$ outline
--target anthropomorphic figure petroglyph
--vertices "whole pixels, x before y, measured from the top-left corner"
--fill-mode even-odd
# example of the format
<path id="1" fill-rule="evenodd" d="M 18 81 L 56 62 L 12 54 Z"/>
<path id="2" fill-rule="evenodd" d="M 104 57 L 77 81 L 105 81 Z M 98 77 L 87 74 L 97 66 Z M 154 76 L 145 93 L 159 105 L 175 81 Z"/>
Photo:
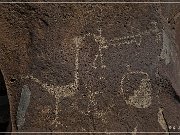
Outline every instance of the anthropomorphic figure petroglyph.
<path id="1" fill-rule="evenodd" d="M 97 54 L 96 53 L 95 58 L 93 62 L 93 68 L 97 69 L 95 68 L 97 68 L 96 63 L 97 58 L 100 57 L 101 67 L 102 68 L 106 68 L 106 65 L 104 63 L 102 49 L 107 49 L 108 47 L 106 39 L 102 36 L 102 29 L 100 27 L 99 31 L 98 29 L 99 35 L 93 34 L 95 41 L 98 45 L 98 48 L 99 54 Z"/>

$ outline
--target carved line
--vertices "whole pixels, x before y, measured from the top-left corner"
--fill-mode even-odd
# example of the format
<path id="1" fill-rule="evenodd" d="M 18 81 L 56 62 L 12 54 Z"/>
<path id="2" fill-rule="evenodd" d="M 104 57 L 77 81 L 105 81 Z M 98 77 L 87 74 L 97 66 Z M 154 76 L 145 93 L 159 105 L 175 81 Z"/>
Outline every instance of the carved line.
<path id="1" fill-rule="evenodd" d="M 30 79 L 39 84 L 51 94 L 55 97 L 56 101 L 55 106 L 55 118 L 52 123 L 53 124 L 55 124 L 56 128 L 59 124 L 64 125 L 58 121 L 59 105 L 58 105 L 60 101 L 61 96 L 62 97 L 66 97 L 73 96 L 77 90 L 78 89 L 79 81 L 79 71 L 78 73 L 79 65 L 79 45 L 80 45 L 82 41 L 82 37 L 75 37 L 77 38 L 73 38 L 75 39 L 73 40 L 76 46 L 76 50 L 75 63 L 75 77 L 74 82 L 64 86 L 54 86 L 54 85 L 41 82 L 40 80 L 31 75 L 24 77 L 26 79 Z"/>
<path id="2" fill-rule="evenodd" d="M 121 80 L 121 93 L 123 97 L 124 101 L 125 99 L 126 104 L 134 106 L 138 108 L 146 108 L 150 106 L 151 102 L 151 95 L 150 97 L 151 93 L 151 85 L 149 81 L 150 79 L 149 80 L 149 75 L 147 73 L 140 71 L 132 71 L 128 73 L 123 75 L 122 79 Z M 141 74 L 146 75 L 146 78 L 145 78 L 141 80 L 141 85 L 140 83 L 139 89 L 138 89 L 134 91 L 134 95 L 129 97 L 129 99 L 127 99 L 125 98 L 123 86 L 124 80 L 128 75 L 130 75 L 131 74 Z M 138 95 L 140 94 L 141 96 L 141 93 L 145 94 L 144 96 L 146 97 L 139 97 L 142 98 L 144 99 L 139 99 Z"/>

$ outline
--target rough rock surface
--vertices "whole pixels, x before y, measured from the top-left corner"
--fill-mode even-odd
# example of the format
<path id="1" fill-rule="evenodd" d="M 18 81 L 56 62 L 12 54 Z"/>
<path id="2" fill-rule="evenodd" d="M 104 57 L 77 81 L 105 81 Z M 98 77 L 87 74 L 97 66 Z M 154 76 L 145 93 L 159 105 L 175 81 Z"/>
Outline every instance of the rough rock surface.
<path id="1" fill-rule="evenodd" d="M 0 4 L 0 67 L 4 76 L 7 87 L 11 110 L 11 119 L 13 127 L 13 131 L 32 131 L 93 132 L 130 132 L 134 131 L 153 132 L 180 131 L 180 102 L 179 98 L 180 92 L 180 80 L 179 47 L 180 43 L 179 39 L 175 37 L 180 35 L 180 4 L 29 4 L 25 4 Z"/>

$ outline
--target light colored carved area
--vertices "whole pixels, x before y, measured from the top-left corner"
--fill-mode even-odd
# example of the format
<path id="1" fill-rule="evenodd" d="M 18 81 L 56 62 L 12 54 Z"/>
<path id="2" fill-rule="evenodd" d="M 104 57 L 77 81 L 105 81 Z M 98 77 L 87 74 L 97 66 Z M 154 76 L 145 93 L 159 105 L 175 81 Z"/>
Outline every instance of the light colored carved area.
<path id="1" fill-rule="evenodd" d="M 94 59 L 92 67 L 95 69 L 97 68 L 96 63 L 97 59 L 99 55 L 97 55 L 99 54 L 95 55 L 95 59 Z"/>
<path id="2" fill-rule="evenodd" d="M 76 48 L 75 63 L 74 80 L 74 82 L 67 84 L 69 85 L 61 86 L 57 86 L 50 84 L 44 83 L 38 79 L 31 75 L 29 75 L 23 78 L 28 79 L 30 79 L 42 86 L 42 87 L 48 91 L 48 93 L 49 93 L 54 96 L 56 100 L 55 107 L 55 118 L 52 123 L 56 128 L 59 124 L 64 125 L 58 121 L 59 117 L 58 115 L 60 110 L 59 106 L 60 100 L 60 98 L 65 97 L 70 97 L 72 96 L 77 92 L 79 84 L 79 70 L 78 72 L 79 66 L 79 45 L 80 45 L 82 41 L 82 37 L 77 37 L 73 39 L 75 46 L 76 44 Z"/>
<path id="3" fill-rule="evenodd" d="M 161 43 L 162 39 L 162 30 L 159 30 L 157 26 L 157 22 L 153 21 L 150 23 L 153 24 L 154 28 L 152 31 L 155 35 L 155 39 L 156 43 Z"/>
<path id="4" fill-rule="evenodd" d="M 132 31 L 132 35 L 122 37 L 118 38 L 113 38 L 115 39 L 110 40 L 110 44 L 112 44 L 114 46 L 128 45 L 131 44 L 136 43 L 134 44 L 140 45 L 142 41 L 142 33 L 139 32 L 138 34 L 134 34 Z M 130 29 L 135 29 L 133 27 Z"/>
<path id="5" fill-rule="evenodd" d="M 159 42 L 161 33 L 157 26 L 157 22 L 153 21 L 150 23 L 152 24 L 154 28 L 150 29 L 151 30 L 146 30 L 142 32 L 141 32 L 138 30 L 136 30 L 137 32 L 135 35 L 134 32 L 132 32 L 132 34 L 127 36 L 119 37 L 115 37 L 115 38 L 110 40 L 108 43 L 109 44 L 116 47 L 117 46 L 126 45 L 135 44 L 139 46 L 140 46 L 143 38 L 143 36 L 147 36 L 153 33 L 154 34 L 156 35 L 156 42 Z M 133 31 L 134 27 L 131 28 L 132 30 Z"/>
<path id="6" fill-rule="evenodd" d="M 96 30 L 100 33 L 97 35 L 93 33 L 89 33 L 85 34 L 80 38 L 83 40 L 84 40 L 88 37 L 92 36 L 94 40 L 98 45 L 98 54 L 96 54 L 92 64 L 92 66 L 95 70 L 97 68 L 97 64 L 96 62 L 99 57 L 100 59 L 101 64 L 100 62 L 101 66 L 101 68 L 106 68 L 106 65 L 104 63 L 102 49 L 107 49 L 108 47 L 108 43 L 107 45 L 108 41 L 105 39 L 106 38 L 102 36 L 102 29 L 100 28 L 101 29 Z"/>
<path id="7" fill-rule="evenodd" d="M 95 54 L 95 57 L 92 63 L 92 67 L 95 69 L 99 68 L 98 67 L 98 65 L 97 60 L 100 59 L 100 68 L 105 69 L 106 67 L 103 56 L 103 49 L 108 49 L 108 42 L 105 37 L 102 36 L 102 29 L 101 28 L 97 29 L 97 30 L 99 34 L 98 35 L 93 33 L 84 34 L 81 38 L 83 40 L 87 39 L 86 38 L 91 36 L 92 38 L 93 36 L 93 40 L 97 43 L 98 47 L 98 52 L 99 53 Z M 100 79 L 106 79 L 102 76 L 100 76 Z"/>
<path id="8" fill-rule="evenodd" d="M 108 122 L 106 117 L 108 116 L 107 112 L 102 110 L 98 111 L 96 111 L 94 115 L 96 116 L 94 117 L 98 117 L 96 118 L 101 119 L 101 121 L 105 124 L 109 123 Z"/>
<path id="9" fill-rule="evenodd" d="M 98 103 L 96 99 L 96 96 L 98 96 L 104 93 L 100 91 L 95 91 L 91 90 L 91 86 L 85 88 L 88 89 L 88 97 L 87 95 L 89 102 L 86 110 L 83 111 L 78 109 L 77 110 L 84 115 L 88 116 L 92 115 L 93 112 L 93 117 L 101 121 L 103 122 L 101 123 L 107 124 L 108 122 L 107 118 L 109 113 L 110 113 L 111 109 L 112 106 L 113 108 L 113 105 L 109 105 L 109 107 L 100 109 L 98 109 Z"/>
<path id="10" fill-rule="evenodd" d="M 93 34 L 95 41 L 98 45 L 98 48 L 99 54 L 95 55 L 95 59 L 93 63 L 93 67 L 96 68 L 97 68 L 96 64 L 95 63 L 97 59 L 97 57 L 100 57 L 101 64 L 101 68 L 106 68 L 106 65 L 104 63 L 102 49 L 107 49 L 108 47 L 106 39 L 102 36 L 102 29 L 100 27 L 99 31 L 98 29 L 99 35 Z"/>
<path id="11" fill-rule="evenodd" d="M 164 131 L 168 132 L 168 127 L 163 114 L 163 108 L 159 108 L 159 110 L 157 114 L 158 118 L 158 121 L 160 125 Z M 169 135 L 169 133 L 165 133 L 168 135 Z"/>
<path id="12" fill-rule="evenodd" d="M 67 85 L 63 86 L 58 86 L 54 85 L 41 82 L 40 80 L 31 75 L 24 77 L 26 79 L 30 79 L 39 84 L 45 89 L 52 95 L 53 95 L 57 98 L 62 97 L 66 97 L 73 96 L 75 94 L 76 90 L 76 88 L 77 88 L 75 83 L 71 83 Z"/>
<path id="13" fill-rule="evenodd" d="M 126 102 L 127 104 L 132 105 L 138 108 L 146 108 L 150 106 L 151 104 L 151 84 L 149 83 L 149 79 L 143 79 L 142 78 L 141 83 L 139 87 L 139 90 L 138 88 L 135 92 L 134 90 L 134 95 L 129 97 L 129 98 Z"/>
<path id="14" fill-rule="evenodd" d="M 96 94 L 95 96 L 95 92 L 92 92 L 90 89 L 88 93 L 88 98 L 90 102 L 90 104 L 94 106 L 97 105 L 97 102 L 95 98 Z"/>
<path id="15" fill-rule="evenodd" d="M 127 36 L 121 37 L 115 37 L 114 39 L 108 40 L 104 37 L 102 35 L 102 30 L 100 27 L 97 31 L 100 33 L 97 35 L 92 33 L 84 34 L 82 38 L 83 40 L 88 37 L 91 36 L 93 37 L 95 41 L 98 45 L 98 54 L 96 54 L 92 64 L 92 67 L 95 69 L 97 69 L 97 63 L 98 57 L 100 60 L 100 67 L 102 68 L 106 68 L 106 64 L 104 62 L 103 54 L 102 50 L 104 49 L 108 49 L 108 46 L 111 45 L 115 47 L 117 46 L 133 44 L 138 44 L 136 45 L 140 46 L 143 39 L 143 36 L 148 36 L 152 34 L 155 34 L 155 40 L 158 44 L 161 41 L 162 33 L 158 28 L 157 26 L 157 22 L 153 21 L 151 22 L 152 28 L 149 30 L 148 30 L 141 32 L 137 29 L 137 30 L 133 27 L 131 27 L 132 31 L 132 34 Z M 137 31 L 135 35 L 134 33 L 135 29 Z M 105 79 L 102 77 L 100 77 L 100 79 Z"/>
<path id="16" fill-rule="evenodd" d="M 127 104 L 133 106 L 137 108 L 147 108 L 151 105 L 152 101 L 151 94 L 152 89 L 150 81 L 149 76 L 147 73 L 140 71 L 132 71 L 124 75 L 123 76 L 121 82 L 121 92 L 126 103 Z M 147 76 L 144 78 L 142 78 L 138 89 L 134 91 L 134 95 L 127 98 L 124 95 L 124 80 L 127 76 L 132 75 L 134 74 L 141 74 Z"/>

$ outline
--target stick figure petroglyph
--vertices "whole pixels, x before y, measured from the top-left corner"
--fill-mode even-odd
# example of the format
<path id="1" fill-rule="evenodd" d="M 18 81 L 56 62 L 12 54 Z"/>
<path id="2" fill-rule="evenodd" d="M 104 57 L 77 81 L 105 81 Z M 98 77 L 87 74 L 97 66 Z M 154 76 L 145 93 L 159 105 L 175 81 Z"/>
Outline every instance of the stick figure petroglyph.
<path id="1" fill-rule="evenodd" d="M 100 28 L 97 30 L 99 34 L 98 35 L 93 33 L 88 33 L 83 35 L 82 38 L 84 41 L 87 37 L 91 37 L 89 36 L 93 37 L 93 39 L 96 43 L 97 46 L 98 44 L 98 53 L 95 54 L 95 57 L 92 63 L 92 68 L 97 69 L 98 67 L 98 62 L 96 61 L 100 60 L 100 67 L 101 69 L 105 69 L 106 67 L 104 60 L 103 56 L 104 57 L 102 50 L 103 52 L 103 49 L 108 49 L 108 43 L 107 45 L 108 41 L 105 39 L 106 38 L 102 36 L 102 29 Z M 100 76 L 101 81 L 102 79 L 106 79 L 102 76 Z"/>
<path id="2" fill-rule="evenodd" d="M 82 38 L 81 37 L 77 37 L 73 40 L 76 47 L 75 64 L 74 78 L 74 82 L 71 83 L 67 85 L 63 86 L 57 86 L 50 84 L 44 83 L 38 79 L 31 75 L 25 77 L 26 79 L 30 79 L 39 84 L 45 89 L 52 95 L 54 96 L 56 100 L 55 107 L 55 118 L 52 123 L 56 128 L 59 125 L 63 125 L 62 123 L 58 121 L 59 117 L 58 115 L 59 113 L 59 108 L 60 98 L 64 97 L 68 97 L 72 96 L 77 92 L 79 84 L 79 70 L 78 72 L 79 66 L 79 45 L 81 44 L 82 40 Z"/>
<path id="3" fill-rule="evenodd" d="M 106 49 L 108 48 L 107 39 L 106 41 L 105 37 L 102 36 L 102 30 L 100 27 L 97 31 L 100 33 L 97 35 L 93 33 L 94 34 L 90 33 L 86 34 L 82 37 L 83 40 L 88 37 L 91 36 L 95 39 L 94 40 L 98 45 L 98 54 L 96 54 L 92 64 L 92 66 L 95 70 L 97 68 L 97 64 L 96 62 L 99 57 L 100 59 L 101 68 L 106 68 L 106 65 L 104 63 L 102 49 Z"/>
<path id="4" fill-rule="evenodd" d="M 100 57 L 101 67 L 102 68 L 106 68 L 106 65 L 104 63 L 102 51 L 102 49 L 107 49 L 108 47 L 106 39 L 102 36 L 102 29 L 100 29 L 102 28 L 98 29 L 99 35 L 97 35 L 93 34 L 95 41 L 98 45 L 98 48 L 99 54 L 95 55 L 95 58 L 93 63 L 93 67 L 96 69 L 97 68 L 96 63 L 95 63 L 98 57 Z"/>

